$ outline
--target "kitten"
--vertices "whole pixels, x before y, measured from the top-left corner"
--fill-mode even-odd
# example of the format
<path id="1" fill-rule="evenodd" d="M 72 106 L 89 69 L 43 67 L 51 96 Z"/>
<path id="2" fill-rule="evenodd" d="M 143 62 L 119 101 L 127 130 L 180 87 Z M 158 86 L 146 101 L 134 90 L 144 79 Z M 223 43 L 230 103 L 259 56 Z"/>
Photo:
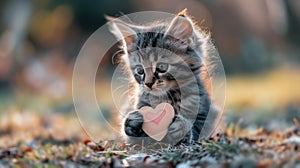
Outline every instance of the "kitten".
<path id="1" fill-rule="evenodd" d="M 117 19 L 107 18 L 112 21 L 109 23 L 110 30 L 117 38 L 121 40 L 121 49 L 124 53 L 121 57 L 121 62 L 129 72 L 130 84 L 130 102 L 122 109 L 123 117 L 122 131 L 126 137 L 128 143 L 134 144 L 141 143 L 143 138 L 149 143 L 154 142 L 142 129 L 143 117 L 137 110 L 144 106 L 150 106 L 154 108 L 159 104 L 163 102 L 169 103 L 174 107 L 175 115 L 173 121 L 169 126 L 167 134 L 162 141 L 173 145 L 181 142 L 186 143 L 190 143 L 198 140 L 208 114 L 211 104 L 211 100 L 200 76 L 203 68 L 202 58 L 205 54 L 209 54 L 209 49 L 215 49 L 210 40 L 209 35 L 200 30 L 187 14 L 185 10 L 170 20 L 159 21 L 149 25 L 145 26 L 134 25 Z M 209 136 L 215 127 L 214 121 L 207 125 L 205 136 Z M 215 109 L 213 113 L 218 113 Z"/>

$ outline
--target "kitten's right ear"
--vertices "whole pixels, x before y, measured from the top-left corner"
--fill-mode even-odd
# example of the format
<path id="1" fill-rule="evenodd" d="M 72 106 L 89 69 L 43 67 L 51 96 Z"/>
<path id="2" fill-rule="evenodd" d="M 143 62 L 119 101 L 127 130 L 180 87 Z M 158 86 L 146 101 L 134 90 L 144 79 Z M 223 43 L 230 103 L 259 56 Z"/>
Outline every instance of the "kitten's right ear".
<path id="1" fill-rule="evenodd" d="M 189 41 L 190 38 L 192 38 L 194 30 L 193 31 L 193 26 L 191 21 L 187 17 L 182 14 L 177 15 L 179 16 L 175 16 L 175 18 L 171 21 L 170 25 L 166 31 L 166 33 L 164 34 L 172 36 L 178 39 L 180 39 L 184 41 Z M 187 12 L 185 11 L 184 11 L 182 12 Z"/>
<path id="2" fill-rule="evenodd" d="M 108 23 L 110 32 L 119 40 L 122 40 L 123 44 L 123 45 L 127 46 L 133 44 L 136 38 L 136 33 L 130 26 L 130 25 L 121 20 L 117 18 L 114 18 L 109 16 L 105 16 L 108 21 L 109 21 Z"/>

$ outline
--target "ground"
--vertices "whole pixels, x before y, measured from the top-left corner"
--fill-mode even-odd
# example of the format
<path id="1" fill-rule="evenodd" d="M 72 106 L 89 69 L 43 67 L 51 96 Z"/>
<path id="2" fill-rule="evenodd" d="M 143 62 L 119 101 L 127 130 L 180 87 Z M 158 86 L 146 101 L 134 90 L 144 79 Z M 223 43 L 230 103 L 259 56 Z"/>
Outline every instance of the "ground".
<path id="1" fill-rule="evenodd" d="M 76 123 L 73 119 L 58 114 L 42 117 L 26 112 L 23 113 L 13 112 L 7 117 L 2 119 L 0 134 L 0 167 L 43 167 L 45 166 L 52 167 L 145 167 L 149 166 L 162 167 L 188 167 L 193 166 L 234 167 L 295 167 L 300 166 L 300 126 L 297 120 L 294 118 L 294 125 L 282 131 L 270 131 L 260 128 L 250 131 L 242 128 L 237 124 L 232 124 L 228 125 L 225 131 L 209 139 L 204 139 L 190 145 L 184 145 L 172 146 L 157 143 L 151 146 L 129 145 L 124 142 L 110 140 L 97 142 L 93 142 L 87 137 L 82 135 L 82 131 L 73 129 L 70 125 Z"/>

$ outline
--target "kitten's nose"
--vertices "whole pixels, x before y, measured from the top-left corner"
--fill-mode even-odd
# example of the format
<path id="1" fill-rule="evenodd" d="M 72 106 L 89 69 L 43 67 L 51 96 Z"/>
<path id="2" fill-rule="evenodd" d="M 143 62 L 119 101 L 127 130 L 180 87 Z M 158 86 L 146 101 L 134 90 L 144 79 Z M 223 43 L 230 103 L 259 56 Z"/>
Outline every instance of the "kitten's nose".
<path id="1" fill-rule="evenodd" d="M 155 82 L 148 82 L 144 84 L 149 87 L 151 89 L 154 83 Z"/>

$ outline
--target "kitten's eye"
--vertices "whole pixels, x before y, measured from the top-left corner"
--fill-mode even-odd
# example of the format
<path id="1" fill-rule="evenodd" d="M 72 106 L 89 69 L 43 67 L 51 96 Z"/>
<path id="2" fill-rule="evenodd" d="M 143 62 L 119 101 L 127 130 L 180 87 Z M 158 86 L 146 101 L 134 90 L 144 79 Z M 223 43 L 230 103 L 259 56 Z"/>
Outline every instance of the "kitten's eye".
<path id="1" fill-rule="evenodd" d="M 157 71 L 161 73 L 165 73 L 168 69 L 168 64 L 166 63 L 158 63 L 156 69 Z"/>
<path id="2" fill-rule="evenodd" d="M 140 66 L 135 67 L 137 68 L 135 69 L 137 74 L 142 75 L 144 74 L 144 70 L 142 66 L 138 65 Z"/>

